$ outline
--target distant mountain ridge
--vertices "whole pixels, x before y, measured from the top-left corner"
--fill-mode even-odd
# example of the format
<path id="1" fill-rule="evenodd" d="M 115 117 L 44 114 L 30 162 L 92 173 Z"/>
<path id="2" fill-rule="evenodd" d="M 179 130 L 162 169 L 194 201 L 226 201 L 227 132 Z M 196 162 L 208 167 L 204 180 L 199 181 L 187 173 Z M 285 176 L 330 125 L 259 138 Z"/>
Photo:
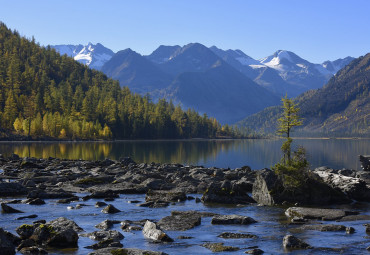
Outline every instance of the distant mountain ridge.
<path id="1" fill-rule="evenodd" d="M 191 43 L 184 46 L 169 46 L 161 45 L 149 55 L 144 56 L 130 49 L 120 51 L 115 54 L 100 44 L 94 45 L 90 43 L 86 45 L 62 45 L 52 46 L 59 52 L 73 57 L 78 61 L 92 68 L 102 71 L 111 78 L 119 80 L 122 86 L 127 86 L 133 91 L 143 95 L 149 93 L 154 100 L 164 97 L 187 108 L 188 107 L 217 118 L 223 123 L 232 123 L 239 120 L 264 108 L 279 103 L 278 98 L 286 94 L 291 97 L 295 97 L 305 91 L 322 87 L 336 72 L 354 59 L 350 57 L 333 61 L 326 61 L 322 64 L 313 64 L 289 51 L 279 50 L 272 55 L 259 60 L 254 59 L 240 50 L 223 50 L 213 46 L 209 48 L 199 43 Z M 248 89 L 254 93 L 248 93 Z M 253 99 L 249 96 L 253 94 Z"/>
<path id="2" fill-rule="evenodd" d="M 370 113 L 370 53 L 362 57 L 356 59 L 342 69 L 334 76 L 330 80 L 323 88 L 306 92 L 296 98 L 297 106 L 301 109 L 300 114 L 304 119 L 304 125 L 296 131 L 299 134 L 320 134 L 324 135 L 328 134 L 345 135 L 370 135 L 370 127 L 369 123 Z M 240 126 L 247 127 L 260 132 L 273 133 L 276 131 L 276 124 L 281 112 L 281 106 L 274 106 L 248 117 L 239 123 Z"/>

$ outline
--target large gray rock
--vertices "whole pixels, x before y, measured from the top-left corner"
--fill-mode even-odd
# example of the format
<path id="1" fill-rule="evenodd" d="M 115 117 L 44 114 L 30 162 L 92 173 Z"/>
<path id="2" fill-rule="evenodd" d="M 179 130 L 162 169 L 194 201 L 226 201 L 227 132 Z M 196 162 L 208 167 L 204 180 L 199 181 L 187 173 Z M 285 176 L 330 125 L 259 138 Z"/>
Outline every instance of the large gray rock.
<path id="1" fill-rule="evenodd" d="M 290 207 L 285 211 L 285 215 L 288 217 L 292 218 L 296 217 L 305 219 L 309 219 L 330 220 L 338 220 L 348 215 L 355 214 L 356 214 L 356 212 L 340 210 L 341 209 L 327 209 L 315 208 L 295 207 Z"/>
<path id="2" fill-rule="evenodd" d="M 233 184 L 229 181 L 224 181 L 220 184 L 216 183 L 211 183 L 203 195 L 201 199 L 204 203 L 210 203 L 231 204 L 246 204 L 255 203 L 255 200 L 248 195 L 245 190 L 241 189 L 239 185 Z"/>
<path id="3" fill-rule="evenodd" d="M 212 224 L 232 224 L 245 225 L 254 223 L 258 222 L 253 219 L 253 218 L 245 216 L 237 215 L 217 215 L 219 216 L 214 216 L 211 221 Z"/>
<path id="4" fill-rule="evenodd" d="M 51 226 L 57 231 L 65 230 L 68 229 L 72 229 L 77 232 L 82 232 L 83 230 L 82 228 L 78 226 L 75 222 L 64 217 L 60 217 L 47 223 L 45 224 Z"/>
<path id="5" fill-rule="evenodd" d="M 286 235 L 283 239 L 283 247 L 286 249 L 308 249 L 312 248 L 310 245 L 303 241 L 292 235 Z"/>
<path id="6" fill-rule="evenodd" d="M 348 197 L 357 200 L 370 202 L 370 190 L 367 186 L 365 181 L 358 178 L 353 177 L 344 175 L 347 173 L 344 170 L 336 171 L 332 169 L 324 168 L 316 168 L 314 171 L 324 182 L 333 188 L 337 189 L 348 195 Z"/>
<path id="7" fill-rule="evenodd" d="M 91 233 L 84 234 L 81 236 L 86 236 L 93 240 L 99 241 L 106 240 L 110 239 L 114 241 L 118 241 L 124 239 L 124 236 L 119 232 L 115 230 L 107 230 L 103 231 L 95 231 Z"/>
<path id="8" fill-rule="evenodd" d="M 163 218 L 158 222 L 158 226 L 162 229 L 165 230 L 184 231 L 196 227 L 194 226 L 199 226 L 201 223 L 201 217 L 200 217 L 196 215 L 173 215 L 171 216 L 167 216 Z"/>
<path id="9" fill-rule="evenodd" d="M 0 230 L 0 254 L 5 255 L 14 255 L 15 253 L 15 246 L 8 238 L 5 232 L 1 227 Z"/>
<path id="10" fill-rule="evenodd" d="M 108 214 L 112 214 L 116 213 L 121 212 L 120 210 L 113 206 L 113 205 L 110 204 L 102 210 L 102 212 Z"/>
<path id="11" fill-rule="evenodd" d="M 333 188 L 319 180 L 319 177 L 312 176 L 308 176 L 306 180 L 299 186 L 287 189 L 284 185 L 282 180 L 272 170 L 264 169 L 257 172 L 256 180 L 253 185 L 252 197 L 260 204 L 267 205 L 277 205 L 288 202 L 289 203 L 294 204 L 298 203 L 302 205 L 324 205 L 333 204 L 350 203 L 351 201 L 345 194 Z"/>
<path id="12" fill-rule="evenodd" d="M 145 238 L 146 238 L 159 242 L 173 242 L 173 239 L 168 236 L 168 235 L 158 228 L 156 224 L 154 222 L 146 221 L 146 222 L 142 231 Z"/>

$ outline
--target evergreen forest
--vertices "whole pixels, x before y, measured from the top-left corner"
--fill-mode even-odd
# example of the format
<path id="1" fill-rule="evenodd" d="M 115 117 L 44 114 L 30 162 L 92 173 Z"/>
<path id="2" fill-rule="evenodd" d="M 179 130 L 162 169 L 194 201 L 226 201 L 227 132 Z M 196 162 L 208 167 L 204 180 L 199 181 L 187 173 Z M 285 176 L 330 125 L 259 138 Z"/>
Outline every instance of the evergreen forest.
<path id="1" fill-rule="evenodd" d="M 118 82 L 108 78 L 101 72 L 91 69 L 77 62 L 73 58 L 61 55 L 49 47 L 42 47 L 32 38 L 31 40 L 21 36 L 17 31 L 10 30 L 4 23 L 0 23 L 0 134 L 2 138 L 13 136 L 38 138 L 67 139 L 154 139 L 240 137 L 239 131 L 227 125 L 223 126 L 215 119 L 202 115 L 191 109 L 185 111 L 180 107 L 162 99 L 155 103 L 147 96 L 132 93 L 127 87 L 121 88 Z"/>

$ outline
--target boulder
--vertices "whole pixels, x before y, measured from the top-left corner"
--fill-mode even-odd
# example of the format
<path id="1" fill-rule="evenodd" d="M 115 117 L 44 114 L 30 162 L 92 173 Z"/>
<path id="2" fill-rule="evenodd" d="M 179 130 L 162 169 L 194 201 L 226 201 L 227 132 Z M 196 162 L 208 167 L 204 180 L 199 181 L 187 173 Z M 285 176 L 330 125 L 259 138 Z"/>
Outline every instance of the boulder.
<path id="1" fill-rule="evenodd" d="M 343 192 L 338 191 L 321 181 L 319 177 L 315 177 L 315 175 L 308 175 L 307 179 L 299 186 L 292 188 L 286 189 L 282 180 L 272 170 L 266 169 L 258 171 L 253 187 L 252 197 L 260 204 L 267 205 L 277 205 L 285 203 L 308 205 L 324 205 L 333 204 L 350 203 L 351 201 Z"/>
<path id="2" fill-rule="evenodd" d="M 15 209 L 11 207 L 4 203 L 1 203 L 2 213 L 23 213 L 22 211 Z"/>
<path id="3" fill-rule="evenodd" d="M 75 222 L 64 217 L 60 217 L 47 223 L 45 224 L 52 226 L 56 231 L 60 231 L 68 229 L 72 229 L 77 232 L 80 232 L 85 231 L 80 227 L 75 223 Z"/>
<path id="4" fill-rule="evenodd" d="M 175 216 L 176 215 L 186 216 L 193 217 L 191 216 L 206 217 L 212 217 L 220 214 L 209 212 L 204 212 L 189 210 L 191 211 L 171 211 L 171 215 Z"/>
<path id="5" fill-rule="evenodd" d="M 34 226 L 32 225 L 22 224 L 24 225 L 22 225 L 17 228 L 16 227 L 16 232 L 21 238 L 22 239 L 28 239 L 33 234 L 34 230 Z"/>
<path id="6" fill-rule="evenodd" d="M 113 206 L 113 205 L 110 204 L 102 210 L 102 212 L 108 214 L 112 214 L 116 213 L 121 212 L 121 211 Z"/>
<path id="7" fill-rule="evenodd" d="M 107 204 L 107 203 L 99 201 L 97 203 L 96 201 L 95 207 L 99 208 L 100 207 L 106 206 Z"/>
<path id="8" fill-rule="evenodd" d="M 6 196 L 14 196 L 27 195 L 28 191 L 24 186 L 18 183 L 14 182 L 6 183 L 8 182 L 0 182 L 0 195 L 1 197 Z"/>
<path id="9" fill-rule="evenodd" d="M 349 198 L 361 201 L 370 202 L 370 190 L 367 186 L 365 181 L 358 178 L 347 176 L 350 170 L 344 171 L 346 170 L 334 171 L 332 169 L 322 168 L 316 168 L 314 171 L 324 182 L 333 188 L 339 190 L 348 195 Z"/>
<path id="10" fill-rule="evenodd" d="M 285 211 L 285 215 L 290 218 L 297 217 L 305 219 L 309 219 L 330 220 L 337 220 L 342 218 L 348 215 L 355 214 L 358 212 L 346 211 L 338 209 L 326 209 L 316 208 L 294 207 L 290 207 Z"/>
<path id="11" fill-rule="evenodd" d="M 107 230 L 113 227 L 114 224 L 116 224 L 120 223 L 120 221 L 104 220 L 104 221 L 96 225 L 95 226 L 95 227 L 100 229 Z"/>
<path id="12" fill-rule="evenodd" d="M 15 250 L 15 245 L 11 242 L 13 241 L 9 240 L 8 236 L 7 236 L 5 231 L 1 228 L 0 229 L 0 250 L 2 255 L 13 255 L 16 253 Z"/>
<path id="13" fill-rule="evenodd" d="M 220 184 L 216 183 L 211 183 L 204 193 L 201 199 L 204 203 L 211 203 L 232 204 L 246 204 L 255 203 L 255 200 L 248 195 L 245 190 L 241 189 L 238 185 L 233 185 L 228 181 L 224 181 Z"/>
<path id="14" fill-rule="evenodd" d="M 199 226 L 201 223 L 201 217 L 200 217 L 196 215 L 185 215 L 187 216 L 181 215 L 173 215 L 162 218 L 157 224 L 161 229 L 166 230 L 183 231 L 194 228 L 195 226 Z"/>
<path id="15" fill-rule="evenodd" d="M 256 248 L 254 249 L 248 250 L 244 253 L 248 254 L 257 255 L 261 255 L 265 252 L 263 250 Z"/>
<path id="16" fill-rule="evenodd" d="M 285 235 L 283 239 L 283 247 L 286 249 L 311 249 L 312 247 L 310 245 L 303 241 L 292 235 Z"/>
<path id="17" fill-rule="evenodd" d="M 109 247 L 115 247 L 120 248 L 124 246 L 118 241 L 117 241 L 110 239 L 104 239 L 106 240 L 99 241 L 99 242 L 89 246 L 88 246 L 84 248 L 92 249 L 96 250 Z"/>
<path id="18" fill-rule="evenodd" d="M 236 215 L 217 215 L 219 216 L 214 216 L 211 221 L 211 224 L 229 224 L 246 225 L 258 222 L 251 218 L 251 217 Z"/>
<path id="19" fill-rule="evenodd" d="M 145 238 L 147 238 L 157 242 L 173 242 L 173 239 L 168 236 L 168 235 L 158 228 L 156 224 L 155 223 L 147 220 L 142 231 Z"/>

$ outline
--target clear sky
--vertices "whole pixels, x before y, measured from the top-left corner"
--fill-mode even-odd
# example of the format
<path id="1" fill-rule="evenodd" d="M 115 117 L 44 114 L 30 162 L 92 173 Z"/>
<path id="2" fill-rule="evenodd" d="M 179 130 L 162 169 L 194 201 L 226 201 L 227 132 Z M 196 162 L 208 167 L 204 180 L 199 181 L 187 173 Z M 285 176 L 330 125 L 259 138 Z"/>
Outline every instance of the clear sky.
<path id="1" fill-rule="evenodd" d="M 0 20 L 10 28 L 18 30 L 22 36 L 34 37 L 41 45 L 101 43 L 114 51 L 130 48 L 144 55 L 149 54 L 160 45 L 184 45 L 191 42 L 199 42 L 209 47 L 213 45 L 223 49 L 240 49 L 250 56 L 257 59 L 267 56 L 280 49 L 289 50 L 314 63 L 350 56 L 357 57 L 370 52 L 370 0 L 221 0 L 99 0 L 0 0 Z"/>

